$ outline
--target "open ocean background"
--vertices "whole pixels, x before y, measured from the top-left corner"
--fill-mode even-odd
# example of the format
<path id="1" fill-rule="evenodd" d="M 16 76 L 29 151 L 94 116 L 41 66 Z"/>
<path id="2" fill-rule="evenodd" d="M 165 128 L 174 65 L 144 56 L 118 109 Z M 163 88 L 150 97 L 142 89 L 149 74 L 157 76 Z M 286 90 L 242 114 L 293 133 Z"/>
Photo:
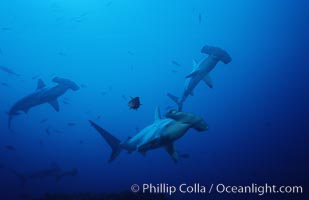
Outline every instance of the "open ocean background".
<path id="1" fill-rule="evenodd" d="M 21 76 L 16 76 L 0 71 L 0 200 L 7 200 L 42 196 L 46 193 L 114 193 L 130 190 L 131 184 L 166 183 L 172 185 L 200 183 L 208 186 L 212 183 L 223 183 L 227 185 L 275 184 L 280 185 L 301 185 L 308 189 L 309 86 L 308 81 L 309 1 L 293 0 L 251 0 L 194 0 L 190 1 L 150 0 L 0 0 L 0 65 L 10 68 Z M 219 63 L 211 74 L 215 86 L 211 90 L 203 83 L 198 84 L 193 97 L 189 97 L 184 105 L 184 111 L 193 112 L 204 117 L 209 125 L 209 131 L 201 133 L 191 130 L 175 144 L 178 151 L 190 155 L 189 159 L 182 159 L 176 165 L 163 149 L 151 151 L 145 157 L 137 153 L 129 155 L 124 151 L 113 163 L 107 163 L 111 150 L 104 140 L 88 123 L 89 118 L 102 126 L 122 141 L 153 122 L 155 106 L 160 106 L 162 114 L 175 104 L 165 95 L 169 92 L 181 96 L 186 77 L 192 70 L 192 59 L 202 60 L 206 55 L 199 53 L 205 44 L 222 47 L 234 58 L 230 64 Z M 56 76 L 68 78 L 82 86 L 78 92 L 70 91 L 60 98 L 60 113 L 55 112 L 51 105 L 45 104 L 31 109 L 28 114 L 17 116 L 12 123 L 13 131 L 7 130 L 8 110 L 16 101 L 35 90 L 38 78 L 43 79 L 48 86 L 53 86 L 51 79 Z M 65 177 L 58 183 L 53 178 L 30 180 L 23 188 L 18 178 L 12 173 L 12 169 L 22 173 L 29 173 L 50 167 L 51 163 L 57 163 L 63 170 L 78 169 L 78 175 L 74 177 Z M 140 96 L 142 105 L 138 111 L 130 110 L 127 104 L 131 97 Z M 212 196 L 175 195 L 175 199 L 204 199 Z M 234 195 L 228 195 L 226 199 L 234 199 Z M 8 144 L 16 149 L 7 149 Z"/>

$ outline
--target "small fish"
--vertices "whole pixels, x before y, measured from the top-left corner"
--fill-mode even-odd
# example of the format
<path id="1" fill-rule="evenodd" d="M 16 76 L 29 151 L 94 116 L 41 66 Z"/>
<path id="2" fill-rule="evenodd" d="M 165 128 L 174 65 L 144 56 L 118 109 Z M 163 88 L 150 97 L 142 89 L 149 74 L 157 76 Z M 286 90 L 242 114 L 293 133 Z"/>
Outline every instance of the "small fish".
<path id="1" fill-rule="evenodd" d="M 84 142 L 85 141 L 81 140 L 80 139 L 79 144 L 84 144 Z"/>
<path id="2" fill-rule="evenodd" d="M 99 115 L 98 114 L 97 119 L 101 119 L 102 117 L 103 116 Z"/>
<path id="3" fill-rule="evenodd" d="M 13 30 L 9 27 L 1 27 L 1 30 L 4 31 L 10 31 Z"/>
<path id="4" fill-rule="evenodd" d="M 178 62 L 176 60 L 172 60 L 171 63 L 176 66 L 181 67 L 182 65 Z"/>
<path id="5" fill-rule="evenodd" d="M 86 13 L 83 13 L 80 15 L 76 17 L 71 18 L 71 21 L 78 22 L 82 22 L 84 19 L 89 13 L 85 12 Z"/>
<path id="6" fill-rule="evenodd" d="M 81 88 L 87 88 L 87 85 L 83 84 L 81 84 Z"/>
<path id="7" fill-rule="evenodd" d="M 198 18 L 199 24 L 203 23 L 202 22 L 202 15 L 203 14 L 199 13 Z"/>
<path id="8" fill-rule="evenodd" d="M 129 108 L 134 110 L 138 110 L 138 109 L 142 104 L 140 102 L 140 98 L 138 97 L 134 97 L 136 98 L 131 97 L 131 99 L 128 103 Z"/>
<path id="9" fill-rule="evenodd" d="M 136 54 L 135 53 L 129 50 L 128 53 L 128 54 L 132 56 Z"/>
<path id="10" fill-rule="evenodd" d="M 38 141 L 40 142 L 39 143 L 42 148 L 44 145 L 44 143 L 42 139 Z"/>
<path id="11" fill-rule="evenodd" d="M 5 148 L 10 151 L 15 151 L 16 150 L 14 146 L 10 145 L 6 145 Z"/>
<path id="12" fill-rule="evenodd" d="M 67 104 L 67 105 L 71 103 L 65 100 L 61 101 L 65 104 Z"/>
<path id="13" fill-rule="evenodd" d="M 112 1 L 108 1 L 110 2 L 107 2 L 105 6 L 107 7 L 111 6 L 113 2 Z"/>
<path id="14" fill-rule="evenodd" d="M 39 78 L 40 76 L 41 75 L 36 75 L 32 77 L 32 80 L 35 80 Z"/>
<path id="15" fill-rule="evenodd" d="M 171 72 L 175 73 L 179 72 L 176 70 L 171 70 Z"/>
<path id="16" fill-rule="evenodd" d="M 106 89 L 104 89 L 101 93 L 102 96 L 104 96 L 108 94 L 108 93 L 112 91 L 112 87 L 110 86 Z"/>
<path id="17" fill-rule="evenodd" d="M 140 132 L 140 128 L 139 127 L 135 127 L 135 130 L 138 134 Z"/>
<path id="18" fill-rule="evenodd" d="M 183 158 L 187 158 L 185 159 L 190 158 L 190 155 L 188 154 L 180 154 L 179 156 Z"/>
<path id="19" fill-rule="evenodd" d="M 51 135 L 50 128 L 46 128 L 45 131 L 48 135 Z"/>
<path id="20" fill-rule="evenodd" d="M 1 82 L 1 85 L 5 87 L 9 87 L 10 86 L 6 83 L 4 82 Z"/>
<path id="21" fill-rule="evenodd" d="M 49 120 L 46 118 L 45 118 L 41 120 L 40 123 L 41 124 L 45 123 L 45 122 Z"/>
<path id="22" fill-rule="evenodd" d="M 18 76 L 16 77 L 20 76 L 20 75 L 16 73 L 12 70 L 4 66 L 0 66 L 0 70 L 7 73 L 11 75 Z"/>
<path id="23" fill-rule="evenodd" d="M 75 126 L 77 124 L 73 122 L 70 122 L 66 124 L 69 126 Z"/>
<path id="24" fill-rule="evenodd" d="M 59 57 L 60 56 L 64 56 L 62 57 L 67 56 L 67 54 L 63 52 L 58 52 Z"/>
<path id="25" fill-rule="evenodd" d="M 126 96 L 124 95 L 122 95 L 122 99 L 125 101 L 128 101 Z"/>
<path id="26" fill-rule="evenodd" d="M 64 133 L 62 131 L 58 130 L 53 130 L 53 132 L 58 133 Z"/>

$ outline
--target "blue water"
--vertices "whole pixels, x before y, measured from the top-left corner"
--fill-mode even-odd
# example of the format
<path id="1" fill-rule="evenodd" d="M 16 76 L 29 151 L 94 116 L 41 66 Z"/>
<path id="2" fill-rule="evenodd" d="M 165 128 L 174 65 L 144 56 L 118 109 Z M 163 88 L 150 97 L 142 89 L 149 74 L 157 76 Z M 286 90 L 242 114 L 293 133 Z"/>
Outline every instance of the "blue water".
<path id="1" fill-rule="evenodd" d="M 308 36 L 308 1 L 287 1 L 208 0 L 178 1 L 130 0 L 1 0 L 0 5 L 0 65 L 8 67 L 21 76 L 16 76 L 0 71 L 1 110 L 0 115 L 0 175 L 0 199 L 19 199 L 22 194 L 38 197 L 47 193 L 106 193 L 130 190 L 131 184 L 162 183 L 178 185 L 184 182 L 191 184 L 199 182 L 208 186 L 212 183 L 223 183 L 233 185 L 247 185 L 252 183 L 308 186 L 308 135 L 309 131 Z M 192 59 L 201 60 L 207 56 L 199 51 L 206 44 L 220 47 L 229 52 L 233 59 L 230 64 L 219 63 L 211 74 L 214 84 L 213 90 L 201 83 L 196 87 L 193 97 L 189 97 L 184 105 L 184 111 L 195 113 L 203 117 L 209 125 L 209 131 L 200 133 L 192 129 L 175 144 L 178 151 L 189 154 L 190 158 L 181 160 L 176 165 L 163 148 L 149 152 L 145 157 L 137 153 L 129 155 L 124 151 L 113 163 L 107 163 L 111 150 L 104 140 L 87 122 L 91 119 L 123 141 L 154 121 L 155 106 L 160 106 L 162 113 L 168 112 L 168 107 L 176 105 L 165 95 L 169 92 L 180 96 L 183 90 L 185 78 L 192 70 Z M 12 123 L 13 130 L 7 129 L 8 111 L 15 102 L 36 89 L 37 78 L 43 79 L 48 86 L 56 85 L 51 80 L 56 76 L 70 79 L 82 86 L 78 92 L 69 91 L 59 99 L 61 112 L 55 112 L 50 105 L 44 104 L 16 117 Z M 23 188 L 11 169 L 28 174 L 48 167 L 55 162 L 64 170 L 78 168 L 78 175 L 74 177 L 65 177 L 58 183 L 53 178 L 31 180 Z M 130 110 L 127 104 L 131 97 L 140 96 L 142 105 L 138 111 Z M 13 145 L 16 150 L 7 150 L 6 145 Z M 208 194 L 193 198 L 212 198 Z M 193 197 L 180 195 L 176 199 Z M 46 129 L 51 130 L 51 134 L 46 134 Z M 71 121 L 77 125 L 68 126 Z M 229 200 L 236 196 L 228 195 Z"/>

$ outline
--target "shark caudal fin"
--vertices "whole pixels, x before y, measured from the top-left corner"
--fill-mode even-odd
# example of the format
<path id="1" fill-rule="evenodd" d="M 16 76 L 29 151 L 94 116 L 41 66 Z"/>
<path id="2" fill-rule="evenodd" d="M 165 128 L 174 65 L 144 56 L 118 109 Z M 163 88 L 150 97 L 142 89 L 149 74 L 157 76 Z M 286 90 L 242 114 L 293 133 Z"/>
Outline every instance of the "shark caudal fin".
<path id="1" fill-rule="evenodd" d="M 98 131 L 108 144 L 111 147 L 112 151 L 109 161 L 110 162 L 114 160 L 120 153 L 122 149 L 120 142 L 120 140 L 119 140 L 108 132 L 95 123 L 93 121 L 89 120 L 90 124 Z"/>
<path id="2" fill-rule="evenodd" d="M 176 103 L 178 107 L 178 111 L 181 111 L 182 109 L 182 102 L 180 102 L 178 97 L 170 93 L 167 94 L 167 95 L 170 99 Z"/>
<path id="3" fill-rule="evenodd" d="M 227 64 L 231 62 L 232 60 L 231 56 L 224 50 L 220 48 L 207 45 L 206 45 L 202 48 L 201 52 L 205 54 L 212 55 L 218 57 L 220 60 L 221 61 L 225 64 Z"/>

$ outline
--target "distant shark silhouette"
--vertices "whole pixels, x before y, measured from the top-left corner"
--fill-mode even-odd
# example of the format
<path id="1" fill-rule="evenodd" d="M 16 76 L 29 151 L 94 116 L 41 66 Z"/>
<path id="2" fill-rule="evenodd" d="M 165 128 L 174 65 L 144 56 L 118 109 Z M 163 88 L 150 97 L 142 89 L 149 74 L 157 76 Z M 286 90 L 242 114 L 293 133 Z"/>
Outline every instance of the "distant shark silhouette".
<path id="1" fill-rule="evenodd" d="M 59 78 L 60 77 L 55 77 L 52 81 L 56 83 L 57 83 L 57 85 L 53 87 L 49 88 L 46 87 L 44 83 L 40 78 L 38 81 L 37 86 L 37 90 L 33 93 L 23 98 L 14 104 L 11 108 L 9 112 L 9 117 L 8 124 L 9 130 L 11 127 L 11 122 L 14 116 L 19 115 L 21 110 L 22 111 L 26 113 L 31 109 L 31 108 L 45 103 L 49 103 L 58 113 L 59 109 L 59 104 L 57 98 L 61 96 L 69 89 L 76 91 L 79 89 L 79 86 L 75 83 L 67 79 Z"/>
<path id="2" fill-rule="evenodd" d="M 21 181 L 21 185 L 24 186 L 30 179 L 34 180 L 35 179 L 44 179 L 49 177 L 53 177 L 57 180 L 55 181 L 59 181 L 64 177 L 73 177 L 78 175 L 78 170 L 75 168 L 72 169 L 67 171 L 63 171 L 60 167 L 56 165 L 52 165 L 51 167 L 45 169 L 39 170 L 29 174 L 22 174 L 18 172 L 13 169 L 10 169 L 11 172 L 18 177 L 18 179 Z"/>
<path id="3" fill-rule="evenodd" d="M 92 121 L 90 119 L 89 121 L 94 128 L 99 132 L 111 148 L 112 149 L 112 153 L 110 157 L 109 162 L 113 161 L 120 153 L 122 150 L 126 150 L 130 153 L 136 151 L 144 155 L 148 151 L 154 149 L 161 148 L 161 147 L 165 148 L 174 161 L 177 162 L 179 158 L 178 154 L 174 147 L 174 142 L 179 139 L 191 128 L 192 128 L 200 132 L 205 131 L 209 128 L 206 123 L 202 118 L 191 113 L 181 112 L 174 110 L 169 111 L 166 115 L 167 118 L 161 118 L 159 108 L 157 108 L 155 114 L 155 120 L 153 123 L 142 130 L 134 136 L 129 138 L 121 144 L 121 141 Z"/>
<path id="4" fill-rule="evenodd" d="M 221 61 L 225 64 L 226 64 L 230 63 L 232 59 L 228 53 L 220 48 L 206 45 L 202 48 L 201 52 L 205 54 L 208 54 L 209 56 L 198 63 L 194 60 L 193 67 L 193 71 L 187 77 L 186 75 L 187 80 L 185 86 L 182 96 L 180 100 L 177 96 L 168 93 L 168 95 L 178 106 L 179 111 L 183 110 L 182 109 L 183 104 L 189 95 L 193 96 L 193 92 L 195 88 L 199 83 L 200 81 L 204 81 L 210 88 L 213 88 L 213 84 L 209 75 L 209 74 L 214 68 L 219 61 Z"/>

